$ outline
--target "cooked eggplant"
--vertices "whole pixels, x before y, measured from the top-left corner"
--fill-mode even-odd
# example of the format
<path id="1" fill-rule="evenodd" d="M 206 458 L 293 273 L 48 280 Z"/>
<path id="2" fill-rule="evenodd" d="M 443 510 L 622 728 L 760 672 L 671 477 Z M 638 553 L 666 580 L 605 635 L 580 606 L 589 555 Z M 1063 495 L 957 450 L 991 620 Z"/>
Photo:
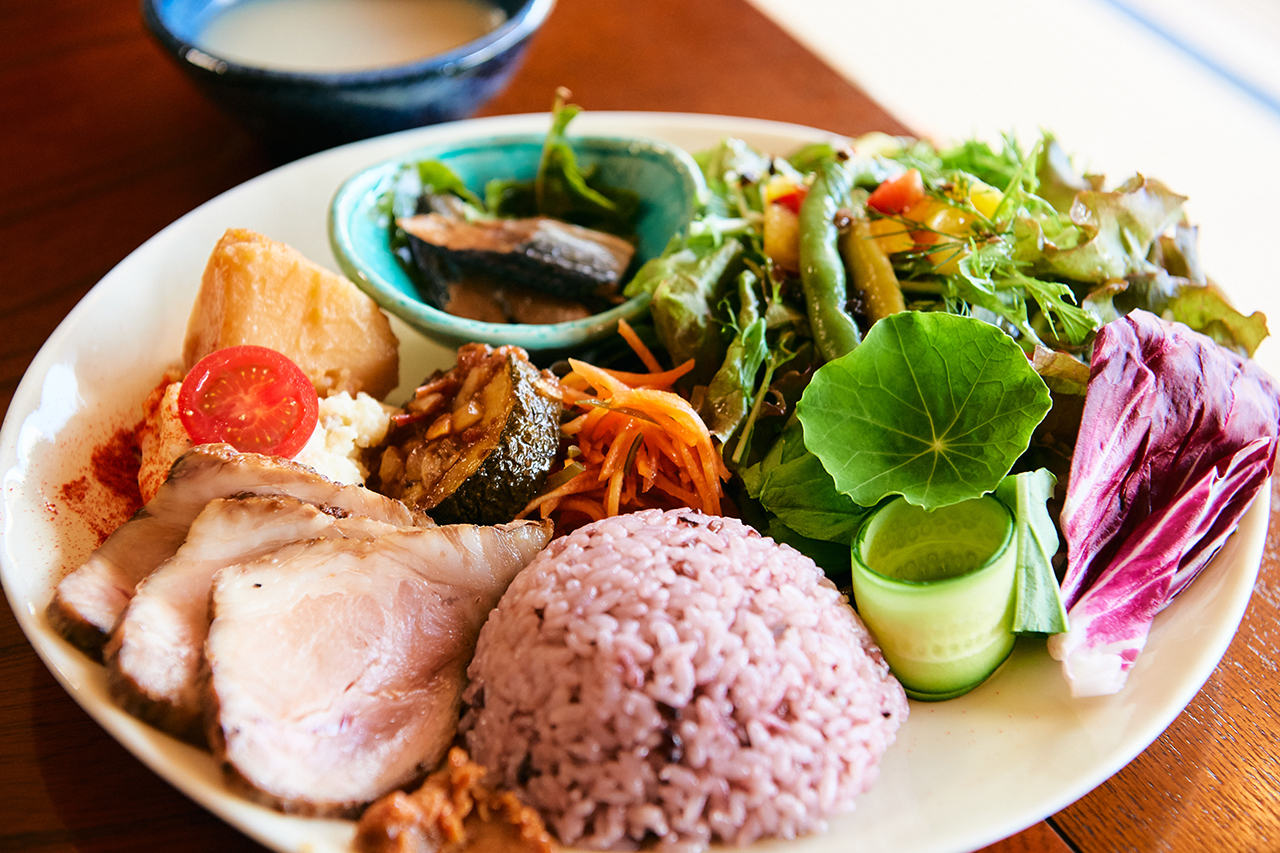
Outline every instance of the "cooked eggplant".
<path id="1" fill-rule="evenodd" d="M 422 290 L 423 300 L 446 311 L 453 291 L 474 277 L 491 284 L 524 287 L 561 299 L 579 302 L 592 311 L 601 310 L 616 301 L 620 285 L 634 254 L 634 245 L 619 237 L 546 217 L 467 220 L 433 211 L 396 220 L 409 238 L 411 252 L 425 280 Z"/>
<path id="2" fill-rule="evenodd" d="M 445 523 L 497 524 L 512 520 L 540 489 L 558 453 L 560 401 L 553 386 L 532 366 L 523 350 L 509 346 L 495 349 L 483 344 L 468 344 L 459 350 L 457 366 L 446 373 L 438 372 L 419 388 L 390 435 L 377 466 L 378 489 Z"/>

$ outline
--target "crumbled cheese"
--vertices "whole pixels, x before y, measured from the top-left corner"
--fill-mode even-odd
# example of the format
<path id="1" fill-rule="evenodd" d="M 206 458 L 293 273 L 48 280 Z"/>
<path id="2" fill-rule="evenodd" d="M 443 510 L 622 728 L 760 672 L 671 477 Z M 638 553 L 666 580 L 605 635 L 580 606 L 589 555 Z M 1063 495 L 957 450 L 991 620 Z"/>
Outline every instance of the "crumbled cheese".
<path id="1" fill-rule="evenodd" d="M 363 485 L 369 473 L 361 459 L 362 451 L 381 442 L 387 434 L 393 409 L 360 391 L 354 398 L 344 391 L 319 400 L 318 426 L 305 446 L 294 458 L 297 462 L 310 466 L 325 476 L 342 483 Z"/>
<path id="2" fill-rule="evenodd" d="M 369 473 L 361 460 L 362 450 L 381 442 L 387 434 L 393 409 L 361 391 L 354 397 L 344 391 L 320 400 L 317 427 L 304 447 L 293 460 L 311 467 L 323 475 L 340 483 L 363 485 Z M 139 483 L 144 502 L 150 500 L 167 477 L 173 462 L 194 445 L 179 417 L 177 400 L 181 385 L 171 372 L 155 389 L 144 404 L 143 423 L 138 432 L 141 455 Z"/>

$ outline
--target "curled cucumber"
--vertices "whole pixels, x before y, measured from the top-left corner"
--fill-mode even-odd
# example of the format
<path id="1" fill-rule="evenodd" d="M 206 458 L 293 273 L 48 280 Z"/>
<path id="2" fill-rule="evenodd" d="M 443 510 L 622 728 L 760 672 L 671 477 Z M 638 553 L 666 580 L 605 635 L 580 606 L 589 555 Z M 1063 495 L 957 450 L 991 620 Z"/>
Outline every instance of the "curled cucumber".
<path id="1" fill-rule="evenodd" d="M 988 496 L 928 511 L 899 498 L 883 506 L 867 519 L 854 540 L 852 552 L 852 580 L 857 609 L 875 638 L 891 668 L 911 698 L 928 701 L 951 699 L 966 693 L 986 680 L 1010 654 L 1015 638 L 1012 629 L 1016 567 L 1013 516 L 999 500 Z"/>

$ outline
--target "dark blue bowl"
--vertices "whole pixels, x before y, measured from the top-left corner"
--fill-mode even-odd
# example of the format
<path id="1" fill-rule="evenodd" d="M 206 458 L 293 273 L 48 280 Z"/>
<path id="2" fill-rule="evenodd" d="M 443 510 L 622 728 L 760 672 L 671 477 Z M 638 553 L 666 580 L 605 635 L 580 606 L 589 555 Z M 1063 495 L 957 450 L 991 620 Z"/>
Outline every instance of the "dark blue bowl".
<path id="1" fill-rule="evenodd" d="M 507 22 L 478 39 L 453 50 L 410 63 L 359 71 L 313 72 L 288 71 L 249 66 L 216 56 L 198 47 L 199 35 L 212 18 L 228 6 L 226 0 L 142 0 L 142 13 L 149 30 L 173 60 L 220 108 L 244 122 L 279 156 L 294 157 L 353 141 L 418 126 L 466 118 L 500 91 L 517 66 L 533 33 L 542 25 L 555 0 L 493 0 L 508 16 Z"/>

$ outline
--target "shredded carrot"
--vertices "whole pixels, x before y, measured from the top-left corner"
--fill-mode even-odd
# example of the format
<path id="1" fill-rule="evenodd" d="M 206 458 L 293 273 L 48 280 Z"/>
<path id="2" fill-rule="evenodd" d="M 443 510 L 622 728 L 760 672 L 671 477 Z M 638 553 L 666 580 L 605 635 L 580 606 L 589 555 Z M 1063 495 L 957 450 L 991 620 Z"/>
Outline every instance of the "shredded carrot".
<path id="1" fill-rule="evenodd" d="M 631 448 L 637 436 L 641 434 L 640 424 L 627 424 L 611 444 L 603 463 L 599 478 L 604 479 L 622 471 L 622 462 L 629 456 Z"/>
<path id="2" fill-rule="evenodd" d="M 683 364 L 671 370 L 667 371 L 644 374 L 610 370 L 604 370 L 610 375 L 627 385 L 634 388 L 644 388 L 667 389 L 671 387 L 683 376 L 691 371 L 695 364 L 694 359 L 689 359 Z"/>
<path id="3" fill-rule="evenodd" d="M 641 360 L 650 373 L 657 374 L 662 372 L 661 366 L 653 354 L 642 341 L 625 319 L 619 319 L 618 328 L 619 333 Z"/>
<path id="4" fill-rule="evenodd" d="M 604 508 L 589 499 L 571 498 L 560 503 L 560 509 L 565 512 L 574 512 L 582 514 L 590 521 L 600 520 L 605 517 Z"/>
<path id="5" fill-rule="evenodd" d="M 630 327 L 621 322 L 618 330 L 651 372 L 642 374 L 613 371 L 570 359 L 571 372 L 562 379 L 564 403 L 571 417 L 562 426 L 562 434 L 578 449 L 572 461 L 584 468 L 581 473 L 534 498 L 520 516 L 535 514 L 556 520 L 558 529 L 566 530 L 592 520 L 640 509 L 688 507 L 719 515 L 724 495 L 723 484 L 731 477 L 708 430 L 688 401 L 672 389 L 676 381 L 694 367 L 692 361 L 666 372 Z"/>

